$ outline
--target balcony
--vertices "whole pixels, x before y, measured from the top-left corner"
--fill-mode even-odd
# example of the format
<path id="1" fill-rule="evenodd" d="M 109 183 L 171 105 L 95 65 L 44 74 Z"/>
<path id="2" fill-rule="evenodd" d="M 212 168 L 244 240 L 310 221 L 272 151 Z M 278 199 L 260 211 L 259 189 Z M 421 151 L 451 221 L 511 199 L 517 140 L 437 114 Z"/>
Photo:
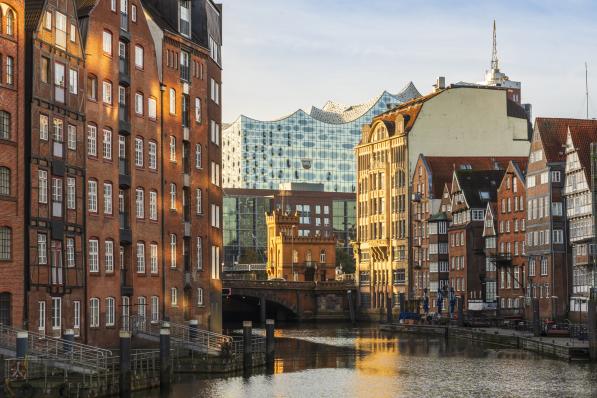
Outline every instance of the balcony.
<path id="1" fill-rule="evenodd" d="M 184 287 L 185 289 L 189 289 L 192 288 L 192 275 L 190 271 L 185 271 L 184 276 Z"/>
<path id="2" fill-rule="evenodd" d="M 495 255 L 496 265 L 497 266 L 510 266 L 512 262 L 512 255 L 509 253 L 498 253 Z"/>
<path id="3" fill-rule="evenodd" d="M 120 134 L 124 135 L 129 136 L 131 132 L 131 125 L 130 121 L 128 108 L 127 106 L 123 104 L 119 104 L 119 130 Z"/>
<path id="4" fill-rule="evenodd" d="M 128 14 L 126 13 L 122 13 L 121 11 L 120 16 L 120 38 L 125 41 L 130 42 L 131 40 L 131 35 L 128 29 L 129 24 L 128 19 Z"/>
<path id="5" fill-rule="evenodd" d="M 131 244 L 132 242 L 132 233 L 130 228 L 129 219 L 128 213 L 122 212 L 120 214 L 119 212 L 120 230 L 120 242 L 126 244 Z"/>
<path id="6" fill-rule="evenodd" d="M 129 274 L 128 270 L 125 268 L 120 270 L 121 277 L 121 281 L 120 285 L 121 289 L 121 295 L 124 296 L 132 297 L 133 296 L 133 292 L 132 279 Z"/>
<path id="7" fill-rule="evenodd" d="M 126 86 L 130 86 L 130 76 L 128 62 L 127 58 L 119 57 L 119 81 L 121 85 Z"/>
<path id="8" fill-rule="evenodd" d="M 131 177 L 129 173 L 127 160 L 125 159 L 120 158 L 119 161 L 119 187 L 123 189 L 126 189 L 130 188 L 131 184 Z"/>
<path id="9" fill-rule="evenodd" d="M 184 237 L 191 237 L 191 223 L 189 222 L 184 222 Z"/>

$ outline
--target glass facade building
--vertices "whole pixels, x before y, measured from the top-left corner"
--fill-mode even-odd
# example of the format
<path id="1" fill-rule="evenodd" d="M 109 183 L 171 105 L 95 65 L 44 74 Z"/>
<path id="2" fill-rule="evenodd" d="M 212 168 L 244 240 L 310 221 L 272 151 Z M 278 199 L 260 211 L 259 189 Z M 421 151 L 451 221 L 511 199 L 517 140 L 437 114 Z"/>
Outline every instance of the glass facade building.
<path id="1" fill-rule="evenodd" d="M 278 189 L 280 183 L 323 183 L 325 192 L 342 192 L 355 193 L 356 187 L 354 147 L 360 142 L 362 125 L 370 123 L 373 117 L 420 95 L 411 81 L 400 93 L 394 95 L 386 92 L 366 103 L 352 106 L 344 105 L 329 101 L 322 109 L 313 107 L 310 113 L 299 110 L 284 118 L 272 121 L 260 121 L 241 115 L 236 121 L 225 128 L 223 132 L 222 162 L 223 172 L 223 187 L 228 188 L 261 189 Z"/>

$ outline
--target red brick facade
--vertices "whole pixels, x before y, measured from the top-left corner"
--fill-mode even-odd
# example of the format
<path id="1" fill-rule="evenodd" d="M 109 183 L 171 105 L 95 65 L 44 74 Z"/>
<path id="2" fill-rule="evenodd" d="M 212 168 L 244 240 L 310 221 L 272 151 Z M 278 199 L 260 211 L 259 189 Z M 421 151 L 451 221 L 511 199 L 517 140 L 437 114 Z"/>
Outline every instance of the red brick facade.
<path id="1" fill-rule="evenodd" d="M 74 1 L 48 0 L 40 10 L 40 5 L 31 5 L 29 20 L 27 50 L 31 56 L 27 64 L 28 97 L 27 102 L 29 159 L 27 180 L 29 211 L 27 240 L 29 247 L 28 269 L 29 273 L 29 329 L 59 337 L 66 329 L 74 329 L 75 335 L 85 340 L 84 319 L 85 310 L 84 239 L 85 214 L 84 210 L 85 156 L 84 119 L 85 105 L 84 88 L 85 66 L 84 53 L 78 28 L 77 13 Z"/>
<path id="2" fill-rule="evenodd" d="M 22 238 L 24 233 L 23 226 L 25 214 L 25 114 L 23 110 L 25 106 L 24 74 L 25 56 L 25 43 L 24 20 L 25 16 L 24 1 L 14 0 L 1 0 L 0 5 L 0 72 L 0 135 L 0 266 L 2 270 L 2 277 L 0 281 L 0 323 L 14 325 L 20 328 L 25 322 L 25 270 L 23 266 L 25 251 L 24 242 Z M 9 64 L 12 69 L 9 74 Z"/>
<path id="3" fill-rule="evenodd" d="M 511 162 L 498 189 L 496 211 L 497 244 L 496 249 L 496 275 L 497 293 L 501 314 L 506 315 L 510 314 L 522 316 L 524 312 L 525 302 L 527 267 L 525 233 L 526 225 L 526 190 L 524 173 L 526 169 L 526 163 L 522 164 Z"/>

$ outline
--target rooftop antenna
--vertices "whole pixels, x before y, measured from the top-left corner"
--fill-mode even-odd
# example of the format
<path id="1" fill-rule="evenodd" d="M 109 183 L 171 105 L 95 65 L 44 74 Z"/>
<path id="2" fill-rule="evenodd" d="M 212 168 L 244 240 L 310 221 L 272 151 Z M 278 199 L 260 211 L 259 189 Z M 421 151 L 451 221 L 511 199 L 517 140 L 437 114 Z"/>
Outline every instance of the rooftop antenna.
<path id="1" fill-rule="evenodd" d="M 497 50 L 496 28 L 496 23 L 494 18 L 493 25 L 493 41 L 492 54 L 491 65 L 491 69 L 495 70 L 499 69 L 498 63 Z"/>
<path id="2" fill-rule="evenodd" d="M 586 60 L 585 63 L 585 79 L 586 99 L 586 119 L 589 119 L 589 99 L 588 80 L 588 68 Z"/>

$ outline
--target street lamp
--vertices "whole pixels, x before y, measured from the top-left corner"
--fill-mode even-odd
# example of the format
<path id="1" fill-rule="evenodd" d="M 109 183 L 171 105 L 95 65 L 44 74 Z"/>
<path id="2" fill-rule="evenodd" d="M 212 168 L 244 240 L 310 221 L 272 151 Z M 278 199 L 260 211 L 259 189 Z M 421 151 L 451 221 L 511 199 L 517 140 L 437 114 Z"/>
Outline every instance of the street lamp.
<path id="1" fill-rule="evenodd" d="M 296 281 L 296 276 L 294 270 L 294 265 L 295 259 L 293 245 L 294 232 L 292 232 L 296 229 L 296 225 L 292 225 L 291 230 L 291 268 L 292 280 L 295 281 Z"/>

